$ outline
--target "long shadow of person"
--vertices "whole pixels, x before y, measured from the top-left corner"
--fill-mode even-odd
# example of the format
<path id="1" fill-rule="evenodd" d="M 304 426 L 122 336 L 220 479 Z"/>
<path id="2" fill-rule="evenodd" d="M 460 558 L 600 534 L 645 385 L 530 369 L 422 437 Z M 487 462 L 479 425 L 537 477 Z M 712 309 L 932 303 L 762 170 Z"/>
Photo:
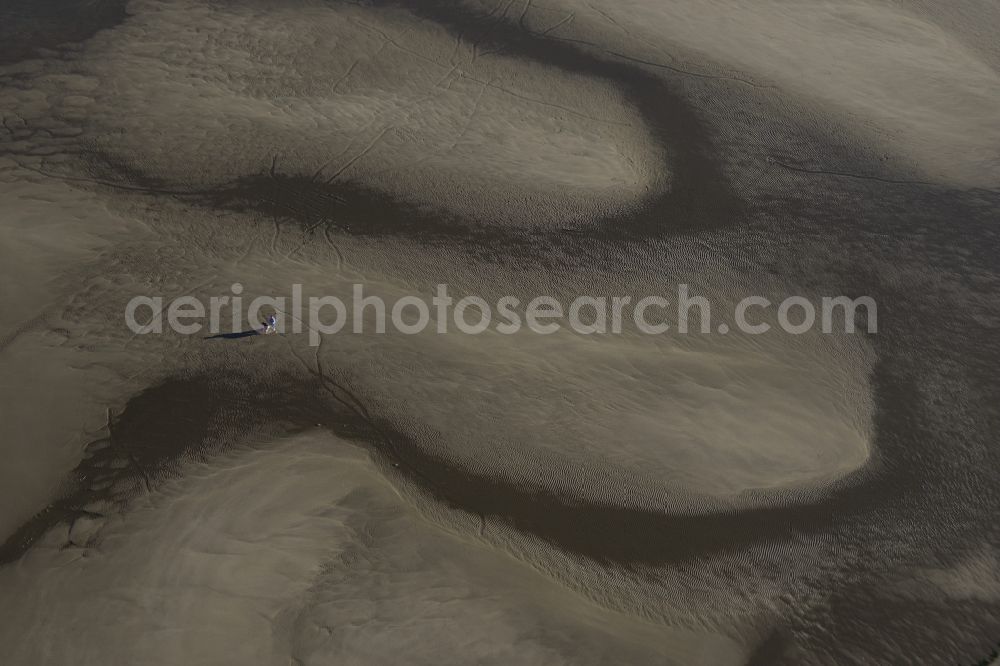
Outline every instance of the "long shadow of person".
<path id="1" fill-rule="evenodd" d="M 251 329 L 245 331 L 207 336 L 203 338 L 207 340 L 220 338 L 227 339 L 234 339 L 259 335 L 263 335 L 260 331 L 255 329 Z"/>

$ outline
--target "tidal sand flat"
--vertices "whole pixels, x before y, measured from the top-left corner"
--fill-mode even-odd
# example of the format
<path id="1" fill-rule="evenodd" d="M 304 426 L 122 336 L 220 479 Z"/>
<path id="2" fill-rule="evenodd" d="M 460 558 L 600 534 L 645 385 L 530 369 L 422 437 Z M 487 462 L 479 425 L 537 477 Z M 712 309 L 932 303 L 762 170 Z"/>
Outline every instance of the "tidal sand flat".
<path id="1" fill-rule="evenodd" d="M 1000 643 L 998 292 L 1000 285 L 1000 44 L 1000 11 L 985 1 L 820 3 L 636 0 L 194 2 L 185 0 L 67 3 L 55 1 L 1 7 L 0 86 L 0 392 L 5 436 L 0 444 L 0 648 L 13 665 L 56 664 L 990 664 Z"/>

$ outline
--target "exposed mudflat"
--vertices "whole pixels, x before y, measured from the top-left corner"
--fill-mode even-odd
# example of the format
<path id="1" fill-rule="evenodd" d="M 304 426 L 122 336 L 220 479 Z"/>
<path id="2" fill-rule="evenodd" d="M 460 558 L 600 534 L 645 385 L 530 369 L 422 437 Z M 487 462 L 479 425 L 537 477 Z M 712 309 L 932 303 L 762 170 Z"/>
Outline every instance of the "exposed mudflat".
<path id="1" fill-rule="evenodd" d="M 577 1 L 213 2 L 139 0 L 127 3 L 12 3 L 0 12 L 0 406 L 0 650 L 9 664 L 887 664 L 981 664 L 1000 642 L 1000 447 L 1000 300 L 1000 44 L 1000 11 L 990 3 Z M 877 334 L 700 333 L 659 335 L 502 332 L 337 333 L 311 345 L 310 330 L 241 335 L 259 322 L 240 319 L 222 336 L 133 333 L 122 315 L 133 296 L 229 296 L 236 282 L 244 297 L 289 296 L 292 285 L 350 302 L 354 284 L 387 300 L 432 295 L 437 284 L 485 299 L 672 294 L 683 282 L 723 318 L 745 297 L 868 295 L 878 303 Z"/>

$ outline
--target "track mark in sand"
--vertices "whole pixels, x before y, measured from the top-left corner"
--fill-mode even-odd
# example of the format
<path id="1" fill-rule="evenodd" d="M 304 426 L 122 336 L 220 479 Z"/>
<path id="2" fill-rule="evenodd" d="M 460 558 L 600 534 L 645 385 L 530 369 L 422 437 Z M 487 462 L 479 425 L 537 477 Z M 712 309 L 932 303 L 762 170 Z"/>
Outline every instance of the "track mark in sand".
<path id="1" fill-rule="evenodd" d="M 248 242 L 246 248 L 238 258 L 234 261 L 234 265 L 237 266 L 241 265 L 249 255 L 256 243 L 262 233 L 259 231 L 253 235 Z"/>
<path id="2" fill-rule="evenodd" d="M 494 16 L 498 9 L 504 4 L 505 0 L 498 0 L 496 4 L 490 11 L 486 12 L 485 16 L 490 17 Z"/>
<path id="3" fill-rule="evenodd" d="M 383 49 L 386 44 L 392 45 L 399 50 L 439 67 L 446 67 L 448 66 L 415 50 L 398 43 L 395 38 L 384 31 L 361 20 L 354 18 L 347 19 L 357 24 L 369 31 L 377 34 L 384 39 Z"/>
<path id="4" fill-rule="evenodd" d="M 548 28 L 547 28 L 540 33 L 539 34 L 543 36 L 548 36 L 548 35 L 569 22 L 573 21 L 575 17 L 575 13 L 571 12 L 564 18 Z"/>
<path id="5" fill-rule="evenodd" d="M 580 39 L 547 35 L 547 32 L 545 33 L 538 34 L 538 36 L 548 36 L 549 40 L 571 44 L 575 44 L 585 46 L 593 49 L 596 51 L 600 51 L 604 48 L 598 43 Z"/>
<path id="6" fill-rule="evenodd" d="M 300 251 L 308 242 L 308 240 L 314 230 L 319 226 L 327 222 L 326 218 L 320 218 L 318 221 L 305 228 L 303 232 L 303 240 L 285 254 L 285 259 L 292 261 L 296 261 L 292 257 Z"/>
<path id="7" fill-rule="evenodd" d="M 330 235 L 329 222 L 324 225 L 324 236 L 327 242 L 334 251 L 337 258 L 337 270 L 340 271 L 344 265 L 344 259 L 339 247 L 335 244 Z"/>
<path id="8" fill-rule="evenodd" d="M 323 171 L 332 163 L 344 155 L 353 145 L 355 139 L 352 139 L 340 152 L 323 163 L 314 173 L 309 182 L 315 182 L 321 176 Z M 372 123 L 370 123 L 364 128 L 366 129 Z"/>
<path id="9" fill-rule="evenodd" d="M 461 46 L 463 34 L 460 30 L 456 35 L 456 39 L 454 48 L 448 62 L 455 66 L 455 61 Z"/>
<path id="10" fill-rule="evenodd" d="M 274 228 L 274 233 L 273 233 L 270 245 L 270 250 L 272 255 L 276 253 L 276 245 L 278 240 L 280 236 L 280 225 L 276 215 L 272 215 L 272 221 Z"/>
<path id="11" fill-rule="evenodd" d="M 321 224 L 324 224 L 328 220 L 325 218 L 320 218 L 317 222 L 310 226 L 305 229 L 306 233 L 312 232 L 314 230 Z"/>
<path id="12" fill-rule="evenodd" d="M 633 127 L 631 123 L 595 117 L 586 114 L 571 108 L 525 95 L 491 82 L 480 79 L 463 72 L 462 76 L 468 79 L 501 91 L 505 93 L 523 100 L 544 106 L 559 109 L 575 116 L 596 122 L 617 126 L 628 127 Z"/>
<path id="13" fill-rule="evenodd" d="M 484 58 L 490 55 L 502 54 L 507 50 L 503 46 L 493 49 L 485 50 L 478 53 L 478 56 Z"/>
<path id="14" fill-rule="evenodd" d="M 336 392 L 328 387 L 328 391 L 339 401 L 365 420 L 370 425 L 377 430 L 381 431 L 374 422 L 368 410 L 352 391 L 333 380 L 323 369 L 322 360 L 322 352 L 324 339 L 321 334 L 319 345 L 315 348 L 316 352 L 315 360 L 316 358 L 317 373 L 324 386 L 331 385 L 336 389 L 340 391 L 347 396 L 350 400 L 346 400 L 336 395 Z"/>
<path id="15" fill-rule="evenodd" d="M 510 6 L 514 0 L 498 0 L 498 1 L 494 8 L 487 12 L 485 16 L 494 18 L 497 20 L 504 18 Z M 503 8 L 503 10 L 498 16 L 497 13 L 499 9 Z"/>
<path id="16" fill-rule="evenodd" d="M 458 64 L 453 64 L 449 70 L 430 87 L 435 88 L 441 87 L 441 84 L 448 80 L 458 68 Z M 408 106 L 411 107 L 426 100 L 431 98 L 433 96 L 428 90 L 428 95 L 415 101 Z M 444 88 L 444 90 L 449 90 L 451 85 L 449 81 L 449 85 Z"/>
<path id="17" fill-rule="evenodd" d="M 287 343 L 292 354 L 303 366 L 307 371 L 318 379 L 321 387 L 329 393 L 335 400 L 368 425 L 384 439 L 384 435 L 372 419 L 370 414 L 362 402 L 349 389 L 330 378 L 323 368 L 322 357 L 322 349 L 325 338 L 322 333 L 317 332 L 319 336 L 319 344 L 314 349 L 314 356 L 315 370 L 306 362 L 291 343 Z M 300 318 L 285 311 L 277 310 L 283 314 L 287 314 L 302 323 L 311 330 L 315 330 Z"/>
<path id="18" fill-rule="evenodd" d="M 391 130 L 396 129 L 396 125 L 389 125 L 380 132 L 369 144 L 334 173 L 331 177 L 326 180 L 326 184 L 330 184 L 349 168 L 357 161 L 369 153 L 385 135 Z"/>
<path id="19" fill-rule="evenodd" d="M 523 9 L 518 20 L 518 23 L 521 28 L 525 29 L 524 23 L 527 15 L 531 8 L 532 0 L 525 0 L 524 8 Z"/>
<path id="20" fill-rule="evenodd" d="M 770 164 L 775 164 L 787 170 L 802 173 L 817 175 L 823 175 L 873 181 L 889 184 L 934 186 L 936 184 L 928 181 L 898 179 L 892 179 L 878 176 L 831 170 L 819 169 L 810 169 L 802 167 L 797 167 L 783 162 L 773 157 L 768 156 L 765 161 Z"/>
<path id="21" fill-rule="evenodd" d="M 632 36 L 630 32 L 609 14 L 603 10 L 595 6 L 591 3 L 587 3 L 587 7 L 599 14 L 606 20 L 613 25 L 624 32 L 627 35 Z"/>
<path id="22" fill-rule="evenodd" d="M 356 66 L 359 64 L 360 60 L 356 59 L 350 66 L 346 72 L 337 80 L 331 90 L 331 94 L 335 94 L 340 86 L 353 72 Z"/>
<path id="23" fill-rule="evenodd" d="M 473 121 L 480 108 L 481 101 L 489 84 L 483 83 L 474 103 L 473 108 L 466 120 L 462 128 L 449 148 L 444 152 L 447 153 L 455 149 L 467 133 L 470 128 Z"/>
<path id="24" fill-rule="evenodd" d="M 307 371 L 318 379 L 322 388 L 337 402 L 342 405 L 371 429 L 376 451 L 387 459 L 394 467 L 400 468 L 405 460 L 401 454 L 400 445 L 388 431 L 376 422 L 363 402 L 350 389 L 334 380 L 323 368 L 322 351 L 325 337 L 320 333 L 319 344 L 315 348 L 314 362 L 315 370 L 310 366 L 289 341 L 288 345 L 291 353 Z M 431 478 L 415 466 L 407 465 L 405 470 L 411 478 L 418 479 L 426 490 L 432 490 L 435 484 Z M 315 329 L 303 322 L 311 330 Z"/>
<path id="25" fill-rule="evenodd" d="M 637 58 L 620 53 L 615 51 L 604 49 L 605 53 L 625 60 L 645 65 L 668 70 L 680 74 L 700 78 L 718 80 L 730 80 L 742 83 L 756 88 L 765 89 L 776 89 L 777 86 L 770 84 L 761 84 L 733 75 L 715 75 L 704 73 L 694 72 L 671 65 L 664 64 Z"/>
<path id="26" fill-rule="evenodd" d="M 663 44 L 659 44 L 641 36 L 633 33 L 622 25 L 609 14 L 592 4 L 588 4 L 589 8 L 602 16 L 607 21 L 622 31 L 629 40 L 633 40 L 641 42 L 651 47 L 654 51 L 663 53 L 662 48 Z M 676 59 L 667 52 L 667 56 L 672 61 Z M 596 47 L 600 49 L 604 47 Z"/>
<path id="27" fill-rule="evenodd" d="M 276 214 L 272 214 L 272 220 L 274 227 L 274 233 L 272 237 L 270 249 L 273 255 L 276 251 L 276 244 L 280 234 L 280 226 Z M 276 174 L 277 154 L 274 154 L 269 172 L 270 177 L 273 181 L 277 182 Z"/>

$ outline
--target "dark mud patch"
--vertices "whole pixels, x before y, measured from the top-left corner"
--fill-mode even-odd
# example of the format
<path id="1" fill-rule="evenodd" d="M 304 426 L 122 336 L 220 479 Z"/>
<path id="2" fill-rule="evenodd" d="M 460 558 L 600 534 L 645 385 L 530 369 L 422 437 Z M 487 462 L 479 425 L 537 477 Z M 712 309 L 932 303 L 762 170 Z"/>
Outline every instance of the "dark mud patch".
<path id="1" fill-rule="evenodd" d="M 43 55 L 45 50 L 52 50 L 62 44 L 85 41 L 101 30 L 119 25 L 128 17 L 125 0 L 81 0 L 77 1 L 57 0 L 9 0 L 0 5 L 0 66 Z"/>
<path id="2" fill-rule="evenodd" d="M 153 490 L 166 479 L 178 476 L 182 462 L 205 461 L 228 450 L 298 432 L 323 421 L 342 436 L 352 438 L 371 436 L 350 412 L 339 413 L 327 403 L 308 397 L 310 387 L 315 397 L 321 390 L 314 385 L 293 391 L 289 379 L 274 375 L 265 378 L 232 373 L 224 375 L 173 378 L 134 395 L 117 415 L 110 410 L 104 434 L 86 447 L 84 458 L 67 481 L 63 495 L 19 528 L 0 547 L 0 564 L 10 563 L 23 555 L 40 536 L 59 523 L 71 523 L 79 517 L 100 517 L 100 511 L 125 509 L 132 500 Z"/>

